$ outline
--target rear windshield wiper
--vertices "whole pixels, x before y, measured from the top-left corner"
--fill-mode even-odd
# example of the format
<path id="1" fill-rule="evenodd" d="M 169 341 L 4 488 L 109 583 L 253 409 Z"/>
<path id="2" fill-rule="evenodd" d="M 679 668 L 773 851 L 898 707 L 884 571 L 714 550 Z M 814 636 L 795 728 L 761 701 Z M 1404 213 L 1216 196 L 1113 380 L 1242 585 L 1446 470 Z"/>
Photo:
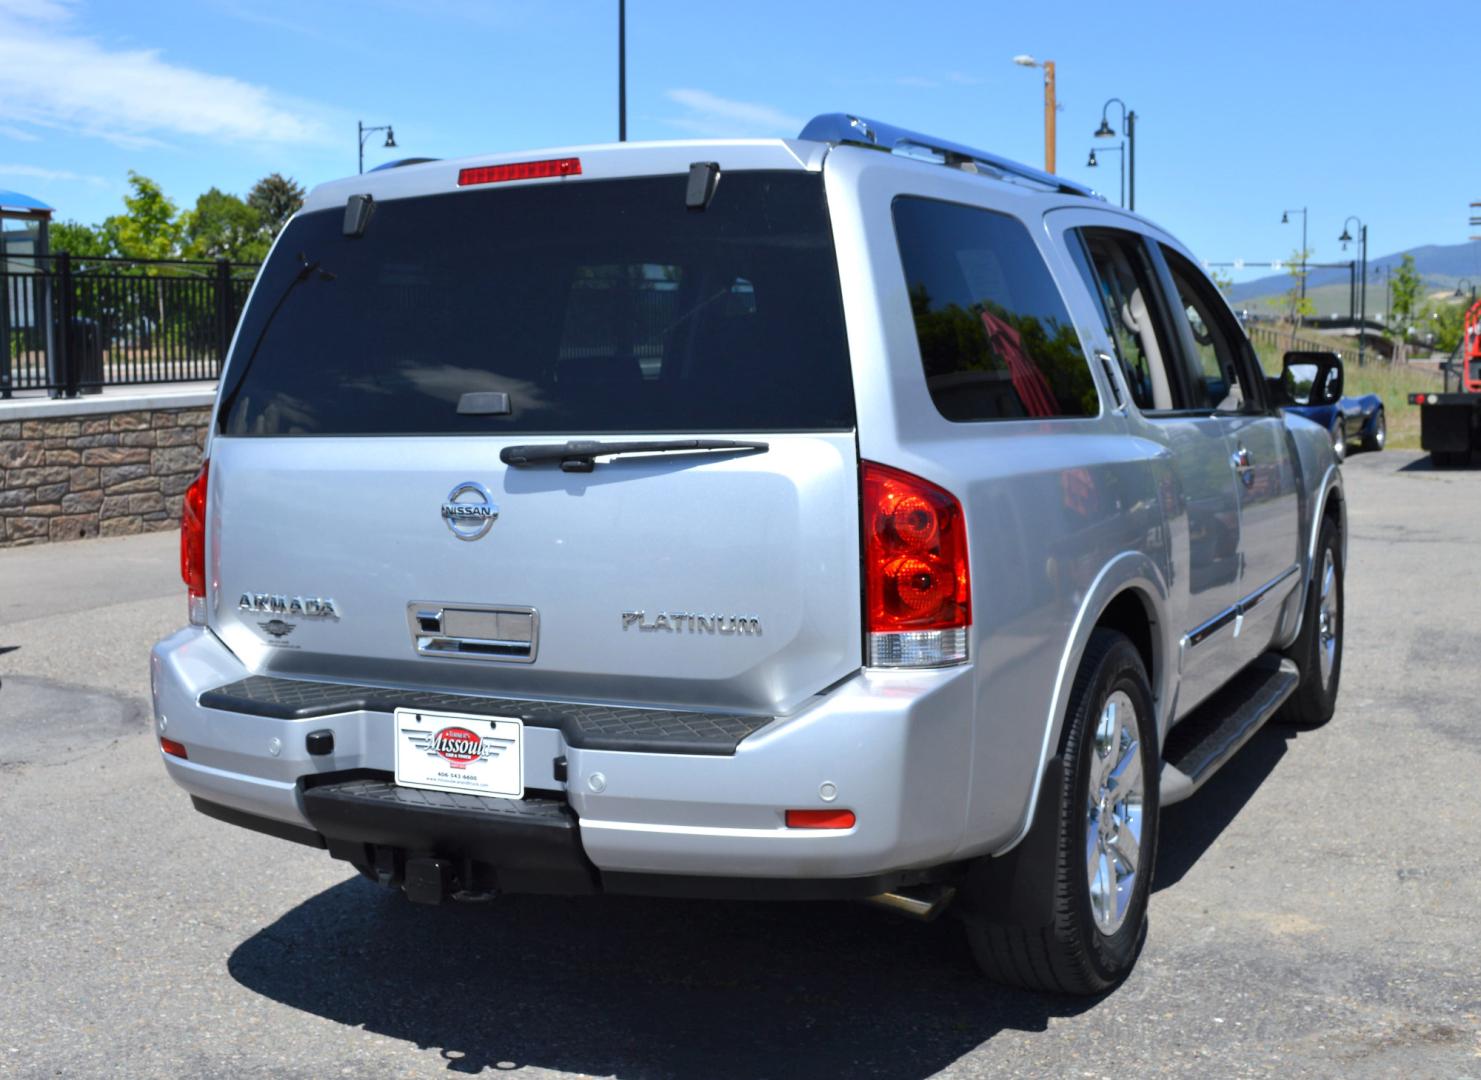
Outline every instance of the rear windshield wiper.
<path id="1" fill-rule="evenodd" d="M 526 444 L 505 447 L 500 454 L 500 459 L 509 466 L 516 467 L 551 461 L 558 461 L 563 472 L 593 472 L 596 457 L 646 453 L 693 452 L 730 450 L 767 451 L 770 445 L 764 442 L 717 439 L 684 439 L 680 440 L 648 440 L 618 441 L 572 440 L 564 443 Z"/>

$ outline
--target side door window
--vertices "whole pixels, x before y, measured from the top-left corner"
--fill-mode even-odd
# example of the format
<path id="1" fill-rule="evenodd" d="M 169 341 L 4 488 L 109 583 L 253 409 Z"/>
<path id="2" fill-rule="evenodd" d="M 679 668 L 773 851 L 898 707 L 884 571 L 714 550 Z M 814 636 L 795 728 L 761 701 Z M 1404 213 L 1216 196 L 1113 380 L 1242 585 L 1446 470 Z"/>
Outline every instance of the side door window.
<path id="1" fill-rule="evenodd" d="M 1263 399 L 1249 364 L 1253 357 L 1246 338 L 1210 283 L 1197 268 L 1179 253 L 1163 245 L 1160 250 L 1168 269 L 1176 299 L 1174 318 L 1195 409 L 1205 407 L 1220 413 L 1239 413 L 1259 408 Z"/>
<path id="2" fill-rule="evenodd" d="M 1154 270 L 1140 236 L 1113 230 L 1079 230 L 1067 238 L 1069 249 L 1093 295 L 1097 298 L 1104 329 L 1113 346 L 1123 379 L 1137 407 L 1144 413 L 1163 412 L 1189 407 L 1177 379 L 1176 356 L 1157 299 Z"/>
<path id="3" fill-rule="evenodd" d="M 1075 327 L 1051 273 L 1026 226 L 1017 217 L 981 208 L 904 194 L 893 201 L 892 214 L 926 382 L 933 403 L 945 419 L 957 422 L 1094 417 L 1101 411 L 1096 386 Z"/>

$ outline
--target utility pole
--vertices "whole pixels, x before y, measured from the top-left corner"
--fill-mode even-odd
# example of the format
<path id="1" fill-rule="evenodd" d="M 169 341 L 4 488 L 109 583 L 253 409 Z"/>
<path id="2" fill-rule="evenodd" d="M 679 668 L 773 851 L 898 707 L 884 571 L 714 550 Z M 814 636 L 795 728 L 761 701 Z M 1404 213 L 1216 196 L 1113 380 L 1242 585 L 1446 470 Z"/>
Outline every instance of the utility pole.
<path id="1" fill-rule="evenodd" d="M 1021 54 L 1013 57 L 1013 62 L 1021 66 L 1044 69 L 1045 131 L 1045 171 L 1051 174 L 1055 173 L 1056 159 L 1056 99 L 1055 62 L 1047 60 L 1042 62 L 1027 54 Z"/>
<path id="2" fill-rule="evenodd" d="M 1055 62 L 1045 60 L 1044 65 L 1046 164 L 1046 171 L 1053 175 L 1056 170 L 1056 97 Z"/>

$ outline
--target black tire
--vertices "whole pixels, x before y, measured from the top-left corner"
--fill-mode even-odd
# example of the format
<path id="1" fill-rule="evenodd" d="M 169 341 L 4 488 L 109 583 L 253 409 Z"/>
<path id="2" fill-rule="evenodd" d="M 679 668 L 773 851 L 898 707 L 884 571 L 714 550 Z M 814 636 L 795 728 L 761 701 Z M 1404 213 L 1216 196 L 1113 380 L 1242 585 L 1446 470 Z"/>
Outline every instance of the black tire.
<path id="1" fill-rule="evenodd" d="M 1074 683 L 1060 753 L 1051 772 L 1064 781 L 1052 786 L 1053 803 L 1039 806 L 1030 836 L 1004 859 L 983 859 L 973 868 L 962 907 L 971 949 L 981 970 L 994 981 L 1041 992 L 1080 995 L 1098 994 L 1118 984 L 1132 969 L 1146 936 L 1148 900 L 1155 861 L 1159 807 L 1157 734 L 1150 687 L 1140 655 L 1125 634 L 1099 628 L 1093 632 Z M 1128 899 L 1123 909 L 1114 898 L 1108 903 L 1119 911 L 1119 922 L 1106 933 L 1094 913 L 1088 852 L 1095 805 L 1101 808 L 1095 822 L 1106 820 L 1106 802 L 1092 803 L 1090 784 L 1094 764 L 1111 760 L 1099 754 L 1098 728 L 1104 735 L 1108 702 L 1120 693 L 1131 703 L 1135 746 L 1118 751 L 1127 765 L 1135 758 L 1143 777 L 1135 874 L 1127 886 Z"/>
<path id="2" fill-rule="evenodd" d="M 1386 425 L 1384 409 L 1380 408 L 1376 414 L 1370 431 L 1364 434 L 1362 438 L 1362 446 L 1365 451 L 1372 452 L 1383 451 L 1386 441 Z"/>
<path id="3" fill-rule="evenodd" d="M 1329 432 L 1334 454 L 1339 463 L 1345 461 L 1347 449 L 1345 425 L 1342 417 L 1338 416 L 1334 420 Z"/>
<path id="4" fill-rule="evenodd" d="M 1468 464 L 1469 454 L 1465 452 L 1445 451 L 1431 451 L 1432 466 L 1437 469 L 1456 468 Z"/>
<path id="5" fill-rule="evenodd" d="M 1301 630 L 1297 639 L 1284 653 L 1300 668 L 1301 680 L 1296 691 L 1282 707 L 1277 719 L 1288 724 L 1304 728 L 1314 728 L 1325 724 L 1333 715 L 1340 685 L 1345 617 L 1343 586 L 1345 571 L 1342 561 L 1340 538 L 1335 523 L 1329 517 L 1322 522 L 1311 579 L 1308 583 Z M 1333 578 L 1330 594 L 1324 594 L 1327 560 L 1330 555 Z M 1323 666 L 1323 653 L 1329 641 L 1333 647 L 1329 667 Z M 1328 616 L 1323 618 L 1324 605 Z"/>

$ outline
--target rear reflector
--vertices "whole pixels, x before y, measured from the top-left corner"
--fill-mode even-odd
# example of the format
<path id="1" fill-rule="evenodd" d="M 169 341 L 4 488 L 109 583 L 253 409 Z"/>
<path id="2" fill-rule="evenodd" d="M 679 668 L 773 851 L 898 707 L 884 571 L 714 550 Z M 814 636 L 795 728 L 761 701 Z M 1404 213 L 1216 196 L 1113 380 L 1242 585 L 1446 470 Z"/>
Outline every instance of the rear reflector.
<path id="1" fill-rule="evenodd" d="M 811 829 L 850 829 L 856 825 L 856 816 L 852 810 L 818 809 L 792 809 L 785 812 L 785 820 L 788 828 Z"/>
<path id="2" fill-rule="evenodd" d="M 458 186 L 468 186 L 519 180 L 542 179 L 578 175 L 582 173 L 580 158 L 564 158 L 537 161 L 464 168 L 459 171 Z"/>
<path id="3" fill-rule="evenodd" d="M 188 759 L 186 748 L 182 743 L 168 738 L 161 737 L 159 741 L 161 750 L 166 754 L 183 759 Z"/>

